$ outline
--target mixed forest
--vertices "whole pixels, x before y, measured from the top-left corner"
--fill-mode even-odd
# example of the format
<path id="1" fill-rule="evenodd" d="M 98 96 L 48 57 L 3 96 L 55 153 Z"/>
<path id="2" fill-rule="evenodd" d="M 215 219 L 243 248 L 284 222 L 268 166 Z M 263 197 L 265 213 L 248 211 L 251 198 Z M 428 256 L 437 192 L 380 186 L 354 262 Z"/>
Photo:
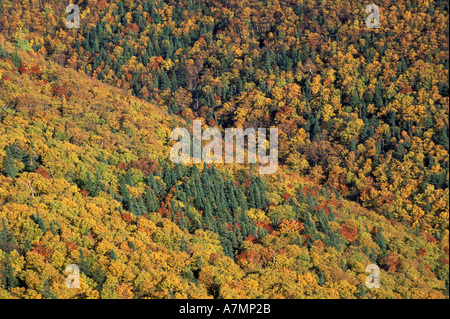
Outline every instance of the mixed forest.
<path id="1" fill-rule="evenodd" d="M 449 7 L 448 1 L 380 1 L 380 28 L 369 29 L 365 23 L 369 1 L 309 0 L 240 1 L 196 0 L 71 0 L 80 7 L 80 28 L 66 28 L 66 1 L 50 0 L 0 0 L 0 298 L 371 298 L 449 298 Z M 273 175 L 259 175 L 257 166 L 246 164 L 175 164 L 170 161 L 171 131 L 180 126 L 191 130 L 194 119 L 201 119 L 203 127 L 279 128 L 279 170 Z M 80 289 L 66 288 L 66 265 L 77 264 L 81 271 Z M 367 288 L 365 267 L 371 263 L 380 266 L 380 288 Z"/>

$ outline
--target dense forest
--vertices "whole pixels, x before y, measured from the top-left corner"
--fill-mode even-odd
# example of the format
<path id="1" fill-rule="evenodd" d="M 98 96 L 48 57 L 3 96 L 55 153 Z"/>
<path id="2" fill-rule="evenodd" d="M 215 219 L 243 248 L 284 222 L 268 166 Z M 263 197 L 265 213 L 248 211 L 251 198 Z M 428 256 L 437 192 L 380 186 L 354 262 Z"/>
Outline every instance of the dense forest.
<path id="1" fill-rule="evenodd" d="M 190 0 L 88 0 L 72 1 L 80 7 L 80 29 L 66 28 L 66 2 L 55 0 L 0 0 L 0 298 L 449 298 L 449 26 L 448 1 L 381 1 L 380 6 L 380 28 L 369 29 L 365 23 L 369 1 L 311 0 L 240 1 Z M 171 130 L 180 126 L 192 130 L 192 120 L 201 118 L 203 127 L 279 128 L 279 169 L 274 175 L 260 175 L 257 166 L 246 164 L 174 164 L 169 160 Z M 81 272 L 81 288 L 67 289 L 65 267 L 77 263 Z M 367 264 L 379 265 L 381 288 L 370 289 L 365 286 Z"/>

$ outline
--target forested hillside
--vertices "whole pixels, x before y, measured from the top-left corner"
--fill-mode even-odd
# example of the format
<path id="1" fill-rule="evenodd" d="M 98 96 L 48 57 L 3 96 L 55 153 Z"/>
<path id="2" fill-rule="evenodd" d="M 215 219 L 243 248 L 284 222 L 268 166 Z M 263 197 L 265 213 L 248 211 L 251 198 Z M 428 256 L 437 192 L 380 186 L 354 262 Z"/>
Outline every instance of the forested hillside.
<path id="1" fill-rule="evenodd" d="M 381 10 L 380 29 L 368 29 L 365 24 L 367 2 L 351 1 L 161 1 L 73 1 L 81 7 L 80 29 L 67 29 L 64 1 L 0 0 L 0 298 L 448 298 L 449 185 L 448 1 L 384 1 L 378 4 Z M 190 165 L 173 164 L 169 158 L 171 129 L 191 126 L 194 119 L 201 119 L 204 127 L 279 128 L 279 168 L 276 174 L 259 176 L 257 167 L 244 164 Z M 377 264 L 381 270 L 381 288 L 369 290 L 365 285 L 367 264 Z M 81 272 L 81 289 L 67 289 L 65 266 L 77 263 Z"/>

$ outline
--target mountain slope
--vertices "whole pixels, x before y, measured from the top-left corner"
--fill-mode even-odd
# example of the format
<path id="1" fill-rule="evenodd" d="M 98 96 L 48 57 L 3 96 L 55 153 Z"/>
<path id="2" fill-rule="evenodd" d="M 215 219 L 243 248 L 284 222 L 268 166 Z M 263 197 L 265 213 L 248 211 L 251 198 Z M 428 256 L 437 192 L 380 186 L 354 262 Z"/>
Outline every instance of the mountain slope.
<path id="1" fill-rule="evenodd" d="M 278 174 L 260 177 L 252 168 L 241 165 L 223 166 L 194 166 L 174 165 L 167 160 L 170 144 L 168 138 L 171 128 L 187 125 L 184 120 L 174 115 L 168 115 L 162 107 L 140 100 L 129 93 L 48 61 L 41 56 L 17 50 L 1 38 L 0 76 L 1 132 L 0 218 L 2 222 L 0 234 L 0 298 L 414 298 L 448 298 L 448 230 L 440 231 L 421 230 L 382 216 L 342 197 L 336 190 L 281 167 Z M 380 267 L 381 289 L 365 288 L 365 267 L 373 262 Z M 70 264 L 77 264 L 81 272 L 81 289 L 67 289 L 65 268 Z"/>

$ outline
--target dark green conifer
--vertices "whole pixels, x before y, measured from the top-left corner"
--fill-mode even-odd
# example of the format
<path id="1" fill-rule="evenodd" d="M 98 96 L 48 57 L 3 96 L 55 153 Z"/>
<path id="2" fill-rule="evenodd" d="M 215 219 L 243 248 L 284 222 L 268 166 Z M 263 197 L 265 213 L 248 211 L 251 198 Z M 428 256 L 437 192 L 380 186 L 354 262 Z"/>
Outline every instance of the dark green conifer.
<path id="1" fill-rule="evenodd" d="M 367 297 L 367 296 L 364 285 L 361 283 L 360 282 L 358 293 L 357 291 L 357 295 L 360 299 L 361 298 Z"/>
<path id="2" fill-rule="evenodd" d="M 131 202 L 131 197 L 128 190 L 126 186 L 127 185 L 124 177 L 122 177 L 120 181 L 120 185 L 119 187 L 122 198 L 122 202 L 124 206 L 125 209 L 130 210 Z"/>
<path id="3" fill-rule="evenodd" d="M 6 151 L 6 157 L 3 164 L 4 165 L 5 175 L 14 179 L 18 174 L 18 170 L 16 166 L 15 160 L 10 150 L 8 148 Z"/>
<path id="4" fill-rule="evenodd" d="M 323 272 L 321 271 L 319 271 L 318 276 L 319 277 L 318 280 L 318 284 L 321 286 L 323 286 L 325 282 L 325 278 Z"/>
<path id="5" fill-rule="evenodd" d="M 116 254 L 114 249 L 113 248 L 110 252 L 110 256 L 112 260 L 117 260 L 118 258 Z"/>
<path id="6" fill-rule="evenodd" d="M 1 277 L 0 275 L 1 285 L 6 289 L 10 289 L 15 287 L 18 285 L 18 281 L 14 274 L 14 270 L 12 266 L 12 264 L 9 253 L 7 253 L 6 256 L 6 264 L 4 264 L 1 270 Z"/>
<path id="7" fill-rule="evenodd" d="M 43 287 L 43 292 L 42 294 L 44 298 L 49 299 L 57 299 L 56 295 L 53 292 L 47 279 L 45 279 Z"/>
<path id="8" fill-rule="evenodd" d="M 147 211 L 148 213 L 155 212 L 160 208 L 157 198 L 154 193 L 153 190 L 151 190 L 147 188 L 144 197 L 145 207 L 146 205 Z"/>

